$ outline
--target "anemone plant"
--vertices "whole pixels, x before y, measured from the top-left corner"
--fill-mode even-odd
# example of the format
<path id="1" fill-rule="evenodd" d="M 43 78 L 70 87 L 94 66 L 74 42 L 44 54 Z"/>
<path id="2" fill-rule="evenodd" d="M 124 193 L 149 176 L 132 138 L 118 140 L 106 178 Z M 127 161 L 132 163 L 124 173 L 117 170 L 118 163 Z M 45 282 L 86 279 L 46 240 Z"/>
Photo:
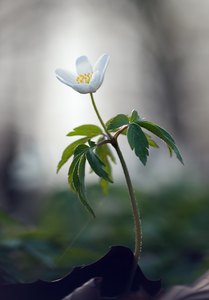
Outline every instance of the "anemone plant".
<path id="1" fill-rule="evenodd" d="M 55 72 L 58 79 L 63 83 L 69 86 L 81 94 L 89 94 L 95 112 L 98 118 L 100 126 L 93 124 L 85 124 L 75 128 L 67 134 L 68 137 L 79 136 L 77 140 L 67 146 L 62 155 L 61 159 L 58 164 L 57 171 L 72 158 L 71 162 L 69 166 L 68 179 L 69 184 L 73 192 L 77 194 L 82 203 L 95 218 L 95 214 L 87 199 L 85 185 L 85 177 L 86 163 L 88 163 L 93 171 L 100 179 L 100 184 L 104 192 L 107 192 L 109 183 L 113 183 L 112 172 L 112 163 L 115 163 L 115 157 L 111 149 L 114 149 L 120 161 L 124 174 L 128 190 L 132 208 L 135 232 L 135 248 L 134 253 L 136 265 L 140 257 L 142 246 L 142 233 L 140 216 L 134 190 L 129 172 L 118 142 L 120 136 L 125 135 L 130 146 L 143 165 L 146 165 L 149 154 L 150 147 L 159 148 L 158 143 L 152 138 L 154 136 L 164 141 L 168 149 L 171 156 L 174 152 L 179 161 L 183 164 L 183 160 L 181 155 L 172 136 L 164 129 L 158 125 L 141 117 L 135 109 L 129 115 L 119 114 L 104 122 L 98 110 L 94 97 L 94 93 L 99 89 L 103 82 L 106 69 L 109 62 L 109 55 L 103 54 L 97 61 L 93 67 L 86 56 L 79 57 L 76 61 L 76 71 L 75 73 L 62 69 L 57 69 Z"/>

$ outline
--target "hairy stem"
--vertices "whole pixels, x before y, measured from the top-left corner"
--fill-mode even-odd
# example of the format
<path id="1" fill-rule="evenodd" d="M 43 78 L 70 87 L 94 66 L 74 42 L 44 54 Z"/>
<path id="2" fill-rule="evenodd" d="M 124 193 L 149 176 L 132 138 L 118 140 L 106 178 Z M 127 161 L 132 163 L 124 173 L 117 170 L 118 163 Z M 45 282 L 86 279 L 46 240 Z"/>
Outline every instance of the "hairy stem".
<path id="1" fill-rule="evenodd" d="M 129 193 L 130 200 L 131 202 L 134 221 L 135 237 L 135 248 L 134 252 L 135 260 L 135 265 L 136 267 L 139 258 L 140 258 L 142 243 L 142 236 L 141 223 L 140 219 L 139 212 L 135 195 L 131 180 L 127 166 L 119 146 L 117 140 L 118 136 L 114 137 L 110 134 L 105 125 L 99 113 L 92 93 L 90 93 L 92 103 L 97 116 L 103 128 L 109 139 L 108 142 L 110 142 L 115 149 L 119 158 L 124 174 L 126 181 Z"/>
<path id="2" fill-rule="evenodd" d="M 140 257 L 142 245 L 142 233 L 141 224 L 138 207 L 134 191 L 132 184 L 127 166 L 122 153 L 118 144 L 117 142 L 114 146 L 120 160 L 120 162 L 122 166 L 126 181 L 128 189 L 132 207 L 134 221 L 135 233 L 135 248 L 134 255 L 137 262 Z"/>

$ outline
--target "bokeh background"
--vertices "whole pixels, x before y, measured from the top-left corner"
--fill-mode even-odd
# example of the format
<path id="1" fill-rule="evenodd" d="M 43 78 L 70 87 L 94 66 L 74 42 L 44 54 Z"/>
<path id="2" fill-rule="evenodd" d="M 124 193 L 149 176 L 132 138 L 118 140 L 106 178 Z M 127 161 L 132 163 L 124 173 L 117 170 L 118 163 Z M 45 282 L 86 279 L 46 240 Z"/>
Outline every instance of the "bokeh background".
<path id="1" fill-rule="evenodd" d="M 140 264 L 147 275 L 153 278 L 162 278 L 165 285 L 190 283 L 209 268 L 209 186 L 209 141 L 208 137 L 209 121 L 209 64 L 209 1 L 181 0 L 106 0 L 73 1 L 35 0 L 0 0 L 0 200 L 0 282 L 32 281 L 40 278 L 49 280 L 58 278 L 69 272 L 74 265 L 92 262 L 106 253 L 110 245 L 123 244 L 133 248 L 133 229 L 130 206 L 120 166 L 116 165 L 114 170 L 115 186 L 111 187 L 109 196 L 104 196 L 97 185 L 97 179 L 90 174 L 87 179 L 89 198 L 96 211 L 97 218 L 93 221 L 67 186 L 67 165 L 57 176 L 56 167 L 64 148 L 72 141 L 65 134 L 80 124 L 97 122 L 88 95 L 79 94 L 57 81 L 53 71 L 58 67 L 73 69 L 77 56 L 86 54 L 93 63 L 103 52 L 110 54 L 111 58 L 103 85 L 94 96 L 105 121 L 119 113 L 129 114 L 134 107 L 142 116 L 159 124 L 173 134 L 186 163 L 184 167 L 174 158 L 169 157 L 167 149 L 162 143 L 160 149 L 151 151 L 147 166 L 143 167 L 127 147 L 125 139 L 120 140 L 135 185 L 142 217 L 144 246 Z"/>

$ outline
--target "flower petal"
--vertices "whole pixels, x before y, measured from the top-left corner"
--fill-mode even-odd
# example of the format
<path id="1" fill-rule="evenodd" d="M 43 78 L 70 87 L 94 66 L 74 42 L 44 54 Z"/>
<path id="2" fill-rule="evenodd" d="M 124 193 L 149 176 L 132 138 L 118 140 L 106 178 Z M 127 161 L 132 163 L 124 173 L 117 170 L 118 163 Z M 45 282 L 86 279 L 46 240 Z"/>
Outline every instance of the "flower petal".
<path id="1" fill-rule="evenodd" d="M 104 75 L 109 61 L 109 55 L 105 54 L 103 54 L 97 61 L 95 65 L 94 66 L 94 73 L 92 67 L 92 66 L 87 57 L 86 56 L 82 56 L 80 57 L 76 60 L 76 64 L 77 74 L 74 74 L 63 69 L 58 69 L 55 71 L 56 75 L 57 78 L 63 83 L 71 87 L 78 92 L 83 94 L 96 92 L 97 90 L 101 85 L 104 79 Z M 76 80 L 76 78 L 83 73 L 85 80 Z M 90 82 L 88 84 L 87 81 L 91 78 Z M 83 81 L 85 82 L 86 80 L 86 83 L 82 83 Z M 80 83 L 77 82 L 82 82 Z"/>
<path id="2" fill-rule="evenodd" d="M 55 72 L 57 78 L 63 83 L 71 87 L 72 85 L 76 84 L 76 79 L 74 74 L 70 72 L 63 69 L 56 69 Z"/>
<path id="3" fill-rule="evenodd" d="M 93 88 L 89 85 L 91 84 L 83 83 L 85 84 L 75 84 L 71 86 L 74 90 L 82 94 L 85 94 L 94 92 Z"/>
<path id="4" fill-rule="evenodd" d="M 91 80 L 89 84 L 91 86 L 92 90 L 92 92 L 96 92 L 97 89 L 101 86 L 102 82 L 103 81 L 100 73 L 98 72 L 100 71 L 97 71 L 93 73 Z"/>
<path id="5" fill-rule="evenodd" d="M 92 73 L 93 69 L 92 70 L 92 66 L 91 64 L 86 56 L 82 56 L 78 58 L 77 58 L 76 62 L 76 66 L 77 74 Z"/>
<path id="6" fill-rule="evenodd" d="M 99 71 L 99 72 L 101 75 L 103 77 L 109 62 L 110 56 L 107 54 L 103 54 L 103 55 L 99 57 L 99 58 L 95 64 L 93 70 L 94 72 Z"/>

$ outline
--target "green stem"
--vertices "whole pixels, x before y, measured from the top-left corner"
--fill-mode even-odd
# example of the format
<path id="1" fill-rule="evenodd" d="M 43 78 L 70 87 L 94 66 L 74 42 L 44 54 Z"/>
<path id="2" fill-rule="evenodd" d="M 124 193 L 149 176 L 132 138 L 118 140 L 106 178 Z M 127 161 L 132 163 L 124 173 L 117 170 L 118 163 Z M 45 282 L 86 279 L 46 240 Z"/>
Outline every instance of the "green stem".
<path id="1" fill-rule="evenodd" d="M 142 236 L 141 223 L 140 219 L 139 212 L 135 195 L 131 180 L 127 166 L 119 146 L 116 138 L 111 135 L 107 129 L 99 113 L 92 93 L 90 93 L 91 98 L 94 109 L 99 120 L 105 132 L 109 138 L 112 145 L 115 149 L 119 158 L 124 174 L 126 181 L 129 193 L 129 195 L 132 207 L 134 221 L 135 233 L 135 248 L 134 253 L 136 266 L 138 261 L 140 257 L 142 245 Z"/>
<path id="2" fill-rule="evenodd" d="M 122 153 L 118 144 L 117 142 L 114 147 L 117 153 L 121 163 L 125 177 L 128 189 L 132 207 L 134 221 L 135 233 L 135 248 L 134 255 L 137 263 L 140 257 L 142 245 L 142 236 L 141 221 L 140 219 L 138 207 L 134 191 L 132 184 L 127 166 Z"/>
<path id="3" fill-rule="evenodd" d="M 105 125 L 105 124 L 102 119 L 97 108 L 96 104 L 94 100 L 93 94 L 91 92 L 90 95 L 92 103 L 93 106 L 96 114 L 105 132 L 111 140 L 112 138 L 112 137 L 110 133 L 108 131 Z"/>

